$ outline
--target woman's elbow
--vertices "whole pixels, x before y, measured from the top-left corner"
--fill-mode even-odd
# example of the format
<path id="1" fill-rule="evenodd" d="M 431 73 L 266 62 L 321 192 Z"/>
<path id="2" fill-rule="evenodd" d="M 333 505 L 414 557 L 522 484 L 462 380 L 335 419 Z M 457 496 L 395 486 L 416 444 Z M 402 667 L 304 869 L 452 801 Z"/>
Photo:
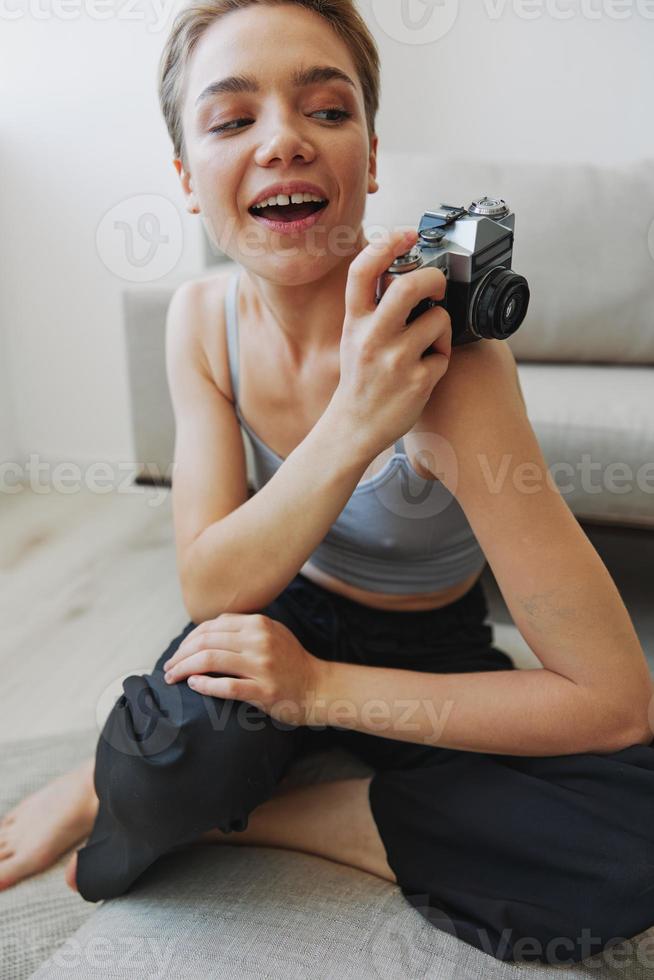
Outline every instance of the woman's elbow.
<path id="1" fill-rule="evenodd" d="M 651 702 L 645 707 L 630 705 L 625 711 L 621 722 L 614 725 L 611 730 L 611 735 L 604 740 L 599 751 L 610 752 L 617 752 L 635 745 L 641 745 L 646 746 L 651 744 L 654 738 L 651 720 Z"/>

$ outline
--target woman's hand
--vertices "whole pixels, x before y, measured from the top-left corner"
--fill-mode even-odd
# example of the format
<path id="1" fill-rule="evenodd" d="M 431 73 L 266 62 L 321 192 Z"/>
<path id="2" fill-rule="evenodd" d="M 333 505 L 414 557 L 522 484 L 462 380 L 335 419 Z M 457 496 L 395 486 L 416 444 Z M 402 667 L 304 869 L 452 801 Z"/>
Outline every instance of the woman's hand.
<path id="1" fill-rule="evenodd" d="M 394 232 L 381 242 L 369 243 L 353 260 L 348 270 L 345 298 L 346 311 L 340 346 L 340 380 L 334 396 L 334 404 L 347 417 L 349 430 L 365 443 L 367 454 L 371 459 L 414 426 L 424 410 L 434 388 L 447 371 L 451 354 L 452 331 L 450 317 L 443 307 L 435 306 L 421 314 L 407 326 L 406 322 L 413 308 L 428 297 L 439 300 L 445 296 L 446 280 L 442 271 L 433 267 L 417 269 L 394 278 L 377 305 L 376 300 L 377 280 L 393 261 L 415 244 L 416 234 Z"/>
<path id="2" fill-rule="evenodd" d="M 165 678 L 171 683 L 186 679 L 193 690 L 210 696 L 247 701 L 279 721 L 297 725 L 310 724 L 319 688 L 327 663 L 309 653 L 283 623 L 261 614 L 243 614 L 228 612 L 200 624 L 186 637 L 172 657 L 164 664 Z M 205 676 L 214 673 L 228 676 Z"/>

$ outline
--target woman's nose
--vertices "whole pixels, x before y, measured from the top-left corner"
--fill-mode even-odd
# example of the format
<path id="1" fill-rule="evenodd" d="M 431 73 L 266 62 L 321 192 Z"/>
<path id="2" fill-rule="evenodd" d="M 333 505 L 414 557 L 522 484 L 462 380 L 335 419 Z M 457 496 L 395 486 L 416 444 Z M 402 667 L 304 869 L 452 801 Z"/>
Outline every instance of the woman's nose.
<path id="1" fill-rule="evenodd" d="M 299 159 L 309 163 L 315 156 L 315 149 L 295 121 L 284 117 L 279 116 L 270 120 L 268 133 L 262 140 L 255 154 L 255 161 L 263 167 L 275 162 L 287 164 Z"/>

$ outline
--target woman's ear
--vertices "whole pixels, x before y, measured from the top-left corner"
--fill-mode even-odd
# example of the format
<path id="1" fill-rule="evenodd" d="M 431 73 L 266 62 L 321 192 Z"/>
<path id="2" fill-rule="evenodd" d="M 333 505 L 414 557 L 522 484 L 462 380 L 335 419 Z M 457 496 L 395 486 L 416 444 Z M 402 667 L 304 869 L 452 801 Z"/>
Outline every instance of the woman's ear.
<path id="1" fill-rule="evenodd" d="M 374 134 L 371 143 L 369 162 L 368 187 L 368 193 L 374 193 L 379 189 L 379 185 L 376 179 L 377 167 L 377 162 L 376 158 L 378 142 L 378 137 Z"/>
<path id="2" fill-rule="evenodd" d="M 182 160 L 178 158 L 174 158 L 173 163 L 181 182 L 183 192 L 186 198 L 186 209 L 189 213 L 196 214 L 201 212 L 194 194 L 191 175 L 185 169 Z"/>

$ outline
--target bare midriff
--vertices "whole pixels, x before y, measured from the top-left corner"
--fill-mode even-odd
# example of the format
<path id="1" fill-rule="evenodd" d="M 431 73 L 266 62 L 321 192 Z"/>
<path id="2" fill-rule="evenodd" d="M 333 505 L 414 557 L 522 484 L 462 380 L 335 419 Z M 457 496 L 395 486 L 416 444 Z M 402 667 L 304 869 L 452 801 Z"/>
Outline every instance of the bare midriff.
<path id="1" fill-rule="evenodd" d="M 316 584 L 356 602 L 375 608 L 393 611 L 422 611 L 434 609 L 451 604 L 471 590 L 481 573 L 477 571 L 464 580 L 446 589 L 430 593 L 414 594 L 396 594 L 380 593 L 362 589 L 345 582 L 321 570 L 308 561 L 300 569 L 301 574 Z"/>

